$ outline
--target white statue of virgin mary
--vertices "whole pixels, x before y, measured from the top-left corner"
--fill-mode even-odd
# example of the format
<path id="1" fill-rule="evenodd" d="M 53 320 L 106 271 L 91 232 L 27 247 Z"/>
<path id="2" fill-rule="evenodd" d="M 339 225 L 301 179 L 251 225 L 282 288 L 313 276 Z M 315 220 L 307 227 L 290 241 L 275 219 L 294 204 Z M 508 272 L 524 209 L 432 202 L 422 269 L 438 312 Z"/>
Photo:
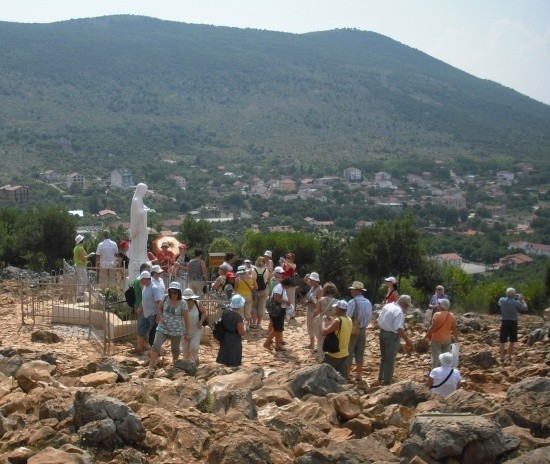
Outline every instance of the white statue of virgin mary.
<path id="1" fill-rule="evenodd" d="M 140 266 L 147 261 L 147 248 L 148 234 L 147 217 L 149 208 L 144 205 L 143 198 L 147 190 L 147 185 L 143 183 L 139 183 L 136 187 L 131 206 L 130 227 L 130 232 L 131 246 L 129 252 L 130 263 L 129 264 L 129 277 L 131 282 L 138 274 Z"/>

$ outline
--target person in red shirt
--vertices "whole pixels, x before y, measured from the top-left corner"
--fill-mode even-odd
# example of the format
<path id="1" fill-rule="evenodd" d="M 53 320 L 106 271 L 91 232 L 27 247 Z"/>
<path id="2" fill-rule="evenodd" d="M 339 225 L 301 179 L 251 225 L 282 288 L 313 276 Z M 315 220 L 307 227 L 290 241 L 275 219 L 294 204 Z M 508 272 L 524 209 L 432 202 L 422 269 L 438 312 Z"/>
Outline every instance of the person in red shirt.
<path id="1" fill-rule="evenodd" d="M 387 287 L 387 291 L 384 299 L 383 304 L 387 304 L 389 303 L 396 302 L 400 296 L 397 287 L 397 280 L 392 276 L 384 279 Z"/>
<path id="2" fill-rule="evenodd" d="M 156 256 L 158 263 L 162 267 L 163 272 L 168 273 L 175 261 L 175 257 L 174 253 L 170 250 L 167 242 L 162 242 L 161 246 L 161 250 L 158 252 Z"/>

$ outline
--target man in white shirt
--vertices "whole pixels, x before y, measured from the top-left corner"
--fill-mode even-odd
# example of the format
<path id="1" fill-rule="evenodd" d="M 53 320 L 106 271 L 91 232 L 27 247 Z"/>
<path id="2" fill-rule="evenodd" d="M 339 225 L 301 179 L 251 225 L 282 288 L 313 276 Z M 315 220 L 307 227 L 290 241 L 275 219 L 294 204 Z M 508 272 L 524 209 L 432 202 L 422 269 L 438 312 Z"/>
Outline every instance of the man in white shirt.
<path id="1" fill-rule="evenodd" d="M 388 303 L 382 309 L 379 315 L 379 324 L 380 330 L 379 339 L 381 355 L 379 374 L 378 380 L 381 385 L 390 385 L 393 377 L 395 363 L 395 359 L 400 348 L 400 337 L 404 340 L 408 348 L 412 347 L 412 343 L 404 330 L 404 312 L 411 304 L 411 298 L 407 295 L 401 295 L 395 303 Z"/>
<path id="2" fill-rule="evenodd" d="M 96 252 L 96 267 L 99 267 L 99 285 L 102 290 L 115 284 L 116 282 L 116 267 L 118 251 L 118 247 L 116 243 L 110 239 L 109 231 L 104 231 L 103 234 L 104 240 L 98 244 Z"/>
<path id="3" fill-rule="evenodd" d="M 348 303 L 347 316 L 353 320 L 357 318 L 358 324 L 358 334 L 351 335 L 348 349 L 349 353 L 347 361 L 347 376 L 351 377 L 353 360 L 355 357 L 356 367 L 355 381 L 362 381 L 362 369 L 364 361 L 364 354 L 366 346 L 366 330 L 372 318 L 372 303 L 362 294 L 365 290 L 364 284 L 358 281 L 354 281 L 351 287 L 348 287 L 353 298 Z"/>
<path id="4" fill-rule="evenodd" d="M 447 352 L 440 354 L 439 359 L 441 366 L 433 369 L 429 375 L 428 382 L 428 386 L 431 392 L 438 394 L 444 398 L 445 398 L 455 391 L 459 386 L 462 379 L 458 369 L 452 369 L 453 355 Z"/>

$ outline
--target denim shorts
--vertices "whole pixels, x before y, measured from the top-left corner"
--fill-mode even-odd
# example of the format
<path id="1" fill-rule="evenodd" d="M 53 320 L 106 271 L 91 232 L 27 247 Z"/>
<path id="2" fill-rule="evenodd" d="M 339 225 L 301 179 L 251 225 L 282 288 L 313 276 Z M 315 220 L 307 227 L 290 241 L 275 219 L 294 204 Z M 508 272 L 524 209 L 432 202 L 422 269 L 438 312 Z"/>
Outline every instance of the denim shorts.
<path id="1" fill-rule="evenodd" d="M 137 332 L 138 336 L 143 337 L 145 337 L 147 333 L 154 325 L 156 321 L 156 315 L 148 316 L 150 317 L 145 317 L 142 315 L 138 318 L 137 325 Z"/>

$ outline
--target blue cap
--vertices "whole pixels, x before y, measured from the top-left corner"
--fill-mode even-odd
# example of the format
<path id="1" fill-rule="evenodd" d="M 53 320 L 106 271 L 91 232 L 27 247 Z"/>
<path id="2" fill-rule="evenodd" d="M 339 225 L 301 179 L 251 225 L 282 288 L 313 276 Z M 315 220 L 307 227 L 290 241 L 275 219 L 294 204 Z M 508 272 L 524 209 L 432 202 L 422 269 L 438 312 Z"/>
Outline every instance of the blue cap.
<path id="1" fill-rule="evenodd" d="M 230 301 L 230 308 L 235 309 L 241 308 L 244 307 L 246 302 L 245 298 L 238 294 L 234 294 Z"/>

